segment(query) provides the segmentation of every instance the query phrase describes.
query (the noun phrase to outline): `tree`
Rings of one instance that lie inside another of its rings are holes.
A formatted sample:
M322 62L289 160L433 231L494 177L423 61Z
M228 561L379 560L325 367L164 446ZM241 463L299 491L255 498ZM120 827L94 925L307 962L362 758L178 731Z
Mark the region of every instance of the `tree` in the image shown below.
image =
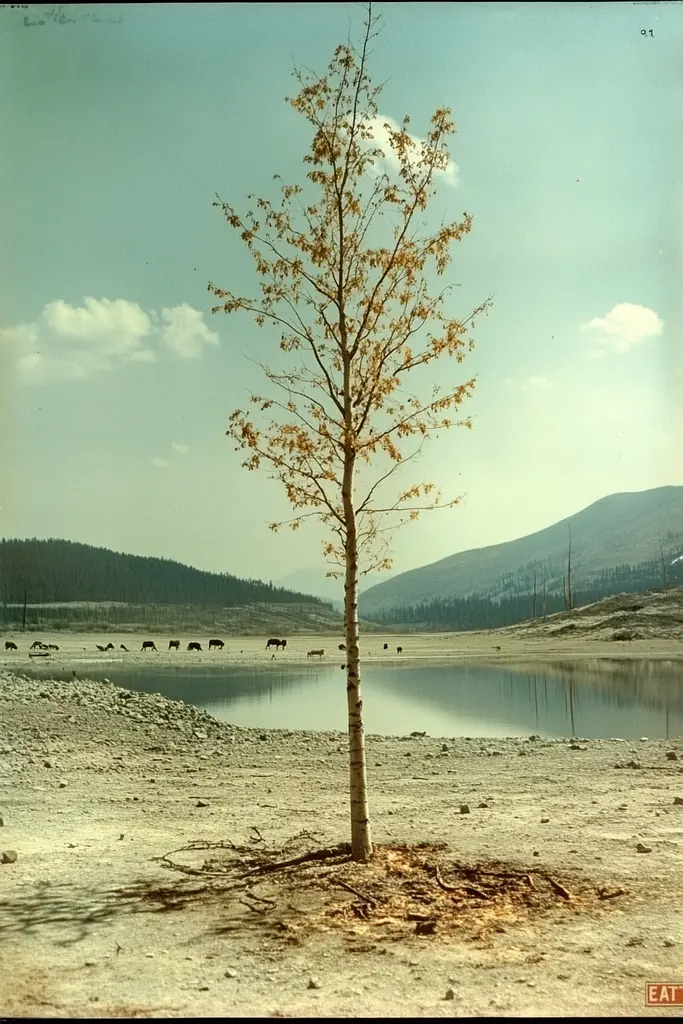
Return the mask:
M568 546L567 565L567 570L564 579L564 590L565 606L568 611L572 610L574 606L574 595L572 591L571 568L571 525L568 526L569 534Z
M280 370L258 363L278 397L251 396L251 404L274 415L259 428L244 409L233 412L227 433L248 456L242 465L253 471L266 462L272 478L281 480L296 516L286 523L293 529L312 516L326 527L325 558L337 567L327 576L344 576L347 707L348 711L352 858L363 861L372 857L361 692L358 609L358 576L391 566L385 534L429 509L454 507L462 496L444 502L432 483L415 483L382 501L382 493L408 461L418 455L427 436L471 420L454 420L454 412L473 391L475 379L456 384L433 381L431 393L406 394L402 384L410 372L427 369L442 356L461 362L474 343L469 335L476 314L489 308L489 298L462 321L444 310L449 287L432 294L426 273L443 276L451 261L450 247L471 230L471 216L431 231L419 220L435 193L436 179L452 170L447 141L455 131L449 108L436 109L423 141L408 134L409 117L398 127L379 116L378 100L382 87L373 86L366 66L377 23L369 3L360 52L350 45L338 45L325 75L293 71L301 91L287 102L312 125L313 141L303 160L308 169L303 185L282 185L278 201L248 196L256 208L242 215L217 196L214 204L238 233L255 261L260 293L257 298L241 297L209 282L209 290L221 301L211 312L249 312L258 324L278 327L281 351L290 358ZM409 455L403 446L418 441Z

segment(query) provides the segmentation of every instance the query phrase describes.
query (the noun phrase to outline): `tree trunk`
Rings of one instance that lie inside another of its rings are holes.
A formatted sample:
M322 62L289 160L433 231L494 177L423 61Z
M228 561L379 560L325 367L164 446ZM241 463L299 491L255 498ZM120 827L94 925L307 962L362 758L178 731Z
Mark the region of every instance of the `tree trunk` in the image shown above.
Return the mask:
M346 566L345 583L345 632L347 667L347 700L349 740L350 794L352 859L356 861L366 861L372 858L373 854L369 814L367 778L361 691L358 610L358 560L356 518L353 502L354 455L348 455L345 461L343 488L342 492L346 532L345 545Z

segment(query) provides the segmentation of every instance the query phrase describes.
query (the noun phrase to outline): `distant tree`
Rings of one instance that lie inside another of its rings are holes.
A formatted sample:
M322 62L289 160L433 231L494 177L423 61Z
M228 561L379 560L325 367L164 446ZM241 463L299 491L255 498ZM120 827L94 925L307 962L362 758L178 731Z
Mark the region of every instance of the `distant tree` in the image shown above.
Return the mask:
M243 466L255 471L264 461L283 486L296 515L286 523L296 530L305 518L316 517L329 531L323 554L338 568L327 575L344 577L347 705L349 728L352 858L367 861L372 855L363 724L357 603L359 575L391 567L385 534L429 509L453 507L460 498L443 501L432 483L417 483L381 502L382 487L419 452L427 436L459 424L471 427L470 419L454 420L454 413L474 389L474 378L457 384L442 370L427 398L404 391L407 375L448 355L460 363L474 344L468 335L476 314L487 309L490 299L463 320L444 311L447 288L432 294L427 277L428 270L443 276L451 261L450 246L471 231L470 215L430 233L419 221L433 196L436 176L449 169L448 140L455 130L448 108L437 109L422 143L410 135L408 116L397 129L380 117L377 101L382 88L373 86L368 73L369 45L376 32L376 20L369 3L360 53L350 45L338 46L324 76L294 71L301 90L287 102L312 125L313 141L304 162L309 168L304 185L283 185L279 202L249 196L256 208L243 215L217 197L216 204L252 254L260 281L260 297L246 298L209 283L209 290L221 301L211 311L252 313L258 325L271 324L280 330L280 350L292 356L288 370L259 365L278 398L252 395L251 403L276 416L260 427L240 408L232 414L227 434L249 453ZM383 136L398 174L392 176L380 162L388 155L377 146L378 133ZM412 438L421 443L407 455L403 448Z
M566 610L571 611L574 606L574 597L572 589L571 548L571 527L569 524L568 528L569 532L569 536L566 573L564 577L564 588L565 604Z
M662 583L663 589L667 590L667 578L666 563L665 559L663 546L660 535L658 533L658 540L659 544L661 561Z

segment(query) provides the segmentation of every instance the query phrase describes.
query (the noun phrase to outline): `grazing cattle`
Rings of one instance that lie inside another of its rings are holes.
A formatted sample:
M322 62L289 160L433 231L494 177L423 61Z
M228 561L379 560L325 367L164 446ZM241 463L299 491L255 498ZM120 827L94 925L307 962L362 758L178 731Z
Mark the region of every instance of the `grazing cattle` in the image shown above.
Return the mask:
M200 643L196 642L189 642L187 649L189 651L201 651L202 647Z
M103 652L107 649L102 645L98 645L100 644L96 645L98 651Z
M127 647L123 644L121 644L120 647L122 650L128 652L128 651Z
M5 644L5 649L6 651L11 650L18 650L17 646L14 642L10 641L6 641Z
M31 646L30 649L32 650L38 648L43 649L44 645L40 641L36 640Z
M284 639L281 640L276 638L272 638L268 640L266 646L266 650L273 646L279 649L281 646L284 651L287 643L288 642Z
M58 645L54 644L50 644L46 645L47 649L54 650L59 650L59 649Z
M307 657L318 656L322 658L324 655L324 651L325 650L322 649L318 650L312 650L307 653Z
M397 649L397 654L401 654L403 649L401 646L398 646Z
M178 650L180 649L180 641L178 640L171 640L170 642L169 640L169 645L168 649L171 650L171 649Z
M152 650L157 651L154 641L144 641L142 644L141 651Z
M215 648L222 649L224 646L224 642L219 639L211 639L209 642L209 650Z
M342 643L338 645L338 649L341 651L346 651L346 645Z
M105 650L114 650L115 648L113 644L111 642L106 645Z
M383 648L384 650L388 650L388 644L386 643L384 643Z

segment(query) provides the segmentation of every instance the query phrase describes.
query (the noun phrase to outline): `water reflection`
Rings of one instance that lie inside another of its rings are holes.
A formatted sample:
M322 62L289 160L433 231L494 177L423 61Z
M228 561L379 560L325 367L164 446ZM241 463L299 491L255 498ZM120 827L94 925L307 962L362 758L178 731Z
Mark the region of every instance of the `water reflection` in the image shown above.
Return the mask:
M672 738L683 734L683 662L597 659L593 661L507 666L440 665L367 666L363 672L366 732L397 736L417 729L435 736L516 736L537 733L547 736ZM346 699L344 675L338 666L279 666L176 669L125 671L109 665L106 671L88 673L91 678L109 678L111 682L138 691L155 692L199 706L220 719L244 726L346 731ZM35 671L34 676L55 675L54 671Z

